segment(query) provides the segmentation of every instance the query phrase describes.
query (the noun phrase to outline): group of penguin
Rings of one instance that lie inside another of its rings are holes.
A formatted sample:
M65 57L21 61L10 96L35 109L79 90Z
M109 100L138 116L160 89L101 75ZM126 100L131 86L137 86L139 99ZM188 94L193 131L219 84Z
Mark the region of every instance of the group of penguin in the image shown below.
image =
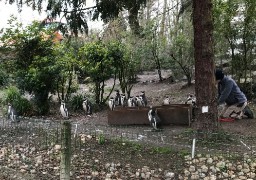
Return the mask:
M153 128L153 130L159 130L160 124L161 124L161 120L158 115L157 110L151 106L148 112L148 119L150 124ZM135 97L130 97L127 102L127 106L129 107L142 106L147 106L147 101L144 90L143 92L142 90L140 95ZM125 106L126 102L125 95L119 93L119 90L116 90L116 96L109 99L109 106L110 110L113 110L115 106ZM10 103L8 103L8 109L7 113L8 119L9 119L13 122L19 122L19 119L17 119L17 113ZM85 97L82 104L84 110L87 116L92 114L92 106L90 101ZM64 101L61 101L60 110L62 117L67 119L69 118L69 114L68 110ZM193 108L194 107L196 103L196 98L191 94L189 94L185 104L191 104ZM163 101L164 106L165 105L170 104L170 99L167 95Z
M108 103L110 110L115 110L113 109L117 106L137 107L135 106L147 106L147 99L145 95L145 91L141 91L140 95L133 97L132 95L126 102L126 97L124 94L120 94L119 90L116 90L116 92L115 97L112 97L109 99L109 103ZM148 112L148 119L150 124L153 128L153 130L160 130L161 121L160 117L159 117L156 109L151 106ZM194 95L190 94L189 94L185 103L185 104L189 104L193 106L191 107L194 108L196 104L196 99ZM164 100L163 101L163 105L167 105L171 104L171 101L169 96L165 96Z
M126 101L126 97L124 94L120 94L119 90L116 90L116 92L115 97L112 97L110 98L108 103L110 111L111 110L115 110L113 109L117 106L128 107L146 107L147 105L147 99L145 93L145 91L141 91L139 95L129 97ZM157 110L151 106L148 112L148 119L150 124L153 128L153 130L161 130L159 129L161 122L161 120L157 113Z
M120 94L120 92L119 90L115 90L115 97L110 97L108 103L109 109L113 111L116 106L129 107L136 107L140 106L143 107L147 106L147 99L145 95L145 91L141 91L139 95L135 96L131 96L127 99L125 95L126 94Z
M85 97L83 100L82 106L84 111L85 111L86 115L91 115L92 113L92 106L90 101ZM66 106L65 102L62 99L60 107L60 112L63 118L67 119L69 118L69 114L68 109Z

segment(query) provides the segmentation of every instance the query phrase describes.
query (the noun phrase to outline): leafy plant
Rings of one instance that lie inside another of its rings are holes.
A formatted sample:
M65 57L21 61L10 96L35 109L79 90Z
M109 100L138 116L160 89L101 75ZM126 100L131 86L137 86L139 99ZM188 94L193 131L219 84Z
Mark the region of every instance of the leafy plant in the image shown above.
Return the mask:
M83 99L83 95L81 94L77 94L72 97L71 98L70 103L71 107L74 111L78 110L82 110L83 106L82 108Z
M8 84L8 75L6 71L4 69L3 65L0 65L0 87L3 86L9 85Z
M7 106L8 103L10 103L14 108L17 111L18 115L23 115L23 116L32 114L33 110L33 106L32 105L26 98L22 97L21 93L19 91L16 87L12 86L10 86L5 90L4 95L2 102ZM7 111L7 108L6 109Z
M104 134L100 134L98 137L98 142L101 146L102 145L105 143L105 138Z
M15 20L11 18L10 23L11 28L7 28L4 34L0 39L4 42L3 47L9 50L9 53L13 53L13 73L15 77L16 83L18 88L33 94L35 95L35 104L39 114L42 115L48 113L49 108L48 99L49 92L53 92L55 87L56 78L58 77L58 73L54 67L55 63L55 59L53 55L53 48L54 44L52 40L52 35L53 31L51 29L47 30L42 29L39 23L35 22L31 25L24 28L20 25L15 25Z
M168 147L153 147L151 153L154 154L152 153L163 154L168 154L172 152L172 149Z

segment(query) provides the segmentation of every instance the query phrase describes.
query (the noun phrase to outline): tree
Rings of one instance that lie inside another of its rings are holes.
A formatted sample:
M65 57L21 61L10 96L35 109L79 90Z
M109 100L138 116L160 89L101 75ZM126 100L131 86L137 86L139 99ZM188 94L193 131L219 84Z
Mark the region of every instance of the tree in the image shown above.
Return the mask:
M128 20L130 27L132 31L135 35L139 35L141 31L141 27L139 23L138 16L140 8L145 5L147 0L115 0L117 1L109 0L96 0L96 6L86 7L86 0L71 0L73 1L65 0L56 1L52 0L47 0L46 10L51 18L61 17L61 19L64 17L67 23L67 25L71 31L75 36L78 36L79 32L84 33L88 33L88 26L87 22L92 16L92 20L96 20L100 17L103 21L107 22L112 19L118 17L119 12L123 11L124 9L128 11ZM25 1L21 0L16 3L21 11L22 9L22 4L26 4L34 9L32 10L37 10L41 12L43 8L43 1L29 0ZM9 0L10 5L16 1ZM61 24L61 29L65 30Z
M13 68L11 73L13 73L18 87L21 91L26 91L34 95L37 113L41 115L45 115L48 112L49 108L48 98L49 92L54 91L54 86L56 78L56 72L54 68L55 63L55 59L53 55L53 48L54 44L52 40L54 37L52 36L53 32L49 30L49 31L40 28L40 24L36 22L29 26L24 29L23 30L21 24L12 24L16 21L10 19L11 28L6 29L5 34L1 37L2 42L6 43L2 46L10 50L8 52L13 54L13 58L8 61L12 62Z
M61 100L68 101L69 101L72 92L73 93L77 91L78 85L76 81L76 77L75 70L77 69L78 65L78 56L77 58L78 51L78 47L76 47L77 44L72 41L65 41L60 44L56 44L55 49L54 47L55 65L56 72L58 72L57 76L56 85L56 89L58 96L59 102L61 102Z
M105 81L107 80L114 74L113 57L111 57L105 44L101 41L96 41L98 42L93 42L85 44L84 46L80 48L79 53L81 64L82 69L88 73L94 84L95 102L99 105L104 105L107 99L108 98L104 98L105 86Z
M195 129L205 132L211 132L217 129L218 125L217 120L217 110L216 91L214 71L215 67L214 63L213 36L213 29L212 6L212 0L193 0L193 15L194 37L195 75L195 91L197 99L197 103L196 116L195 121L193 125ZM208 106L208 112L202 113L203 106Z
M184 9L182 14L180 14L181 10L177 8L176 16L173 20L173 24L175 24L174 28L170 28L171 39L171 43L168 49L168 53L172 58L175 64L177 64L179 68L178 69L182 71L185 76L186 76L188 85L192 85L192 80L194 69L194 64L195 64L193 55L194 51L193 42L193 26L191 21L191 17L192 7L188 6L186 10L185 11Z
M243 89L247 93L247 97L251 97L249 96L252 95L251 88L251 83L252 82L248 83L249 77L251 77L253 69L255 52L255 36L256 32L255 27L255 16L256 2L251 0L241 0L227 1L215 0L214 3L215 32L214 30L215 36L213 37L217 40L215 44L215 50L218 54L218 58L221 59L219 66L223 67L226 71L237 79Z
M101 19L102 19L106 22L107 22L112 19L118 17L120 11L121 11L124 9L128 11L128 22L132 31L135 35L140 35L142 29L139 23L138 17L139 11L143 5L146 5L146 0L128 0L130 1L124 0L118 0L114 1L110 0L96 0L96 4L97 8L95 12L96 12L93 19L98 18L99 14L101 14Z

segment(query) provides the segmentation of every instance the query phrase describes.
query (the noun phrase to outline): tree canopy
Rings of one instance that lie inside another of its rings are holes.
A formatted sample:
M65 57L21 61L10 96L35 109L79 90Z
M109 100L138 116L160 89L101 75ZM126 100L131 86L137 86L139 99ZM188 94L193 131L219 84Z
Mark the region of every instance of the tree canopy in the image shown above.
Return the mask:
M25 4L32 8L33 10L37 10L40 12L45 10L48 14L49 18L54 18L58 17L61 18L65 18L68 27L75 36L77 36L79 32L88 34L88 20L96 20L100 18L105 22L107 22L112 19L118 17L119 13L124 10L128 10L128 19L131 29L135 34L139 34L141 28L139 24L138 17L138 13L141 7L146 4L146 0L119 0L115 1L111 0L96 0L96 5L91 7L86 7L86 0L63 0L57 1L53 0L41 1L32 0L22 1L24 0L17 1L9 0L10 4L16 3L21 11L22 9L22 5ZM61 23L61 29L65 29ZM44 2L47 5L44 8Z

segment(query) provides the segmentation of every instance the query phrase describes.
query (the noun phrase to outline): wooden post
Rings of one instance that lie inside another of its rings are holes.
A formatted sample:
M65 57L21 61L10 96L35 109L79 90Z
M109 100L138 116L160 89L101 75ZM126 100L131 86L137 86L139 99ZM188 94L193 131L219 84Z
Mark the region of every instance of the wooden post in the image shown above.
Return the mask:
M60 180L70 180L70 173L71 155L71 123L68 121L64 121L62 125L61 132L61 154L60 171Z

